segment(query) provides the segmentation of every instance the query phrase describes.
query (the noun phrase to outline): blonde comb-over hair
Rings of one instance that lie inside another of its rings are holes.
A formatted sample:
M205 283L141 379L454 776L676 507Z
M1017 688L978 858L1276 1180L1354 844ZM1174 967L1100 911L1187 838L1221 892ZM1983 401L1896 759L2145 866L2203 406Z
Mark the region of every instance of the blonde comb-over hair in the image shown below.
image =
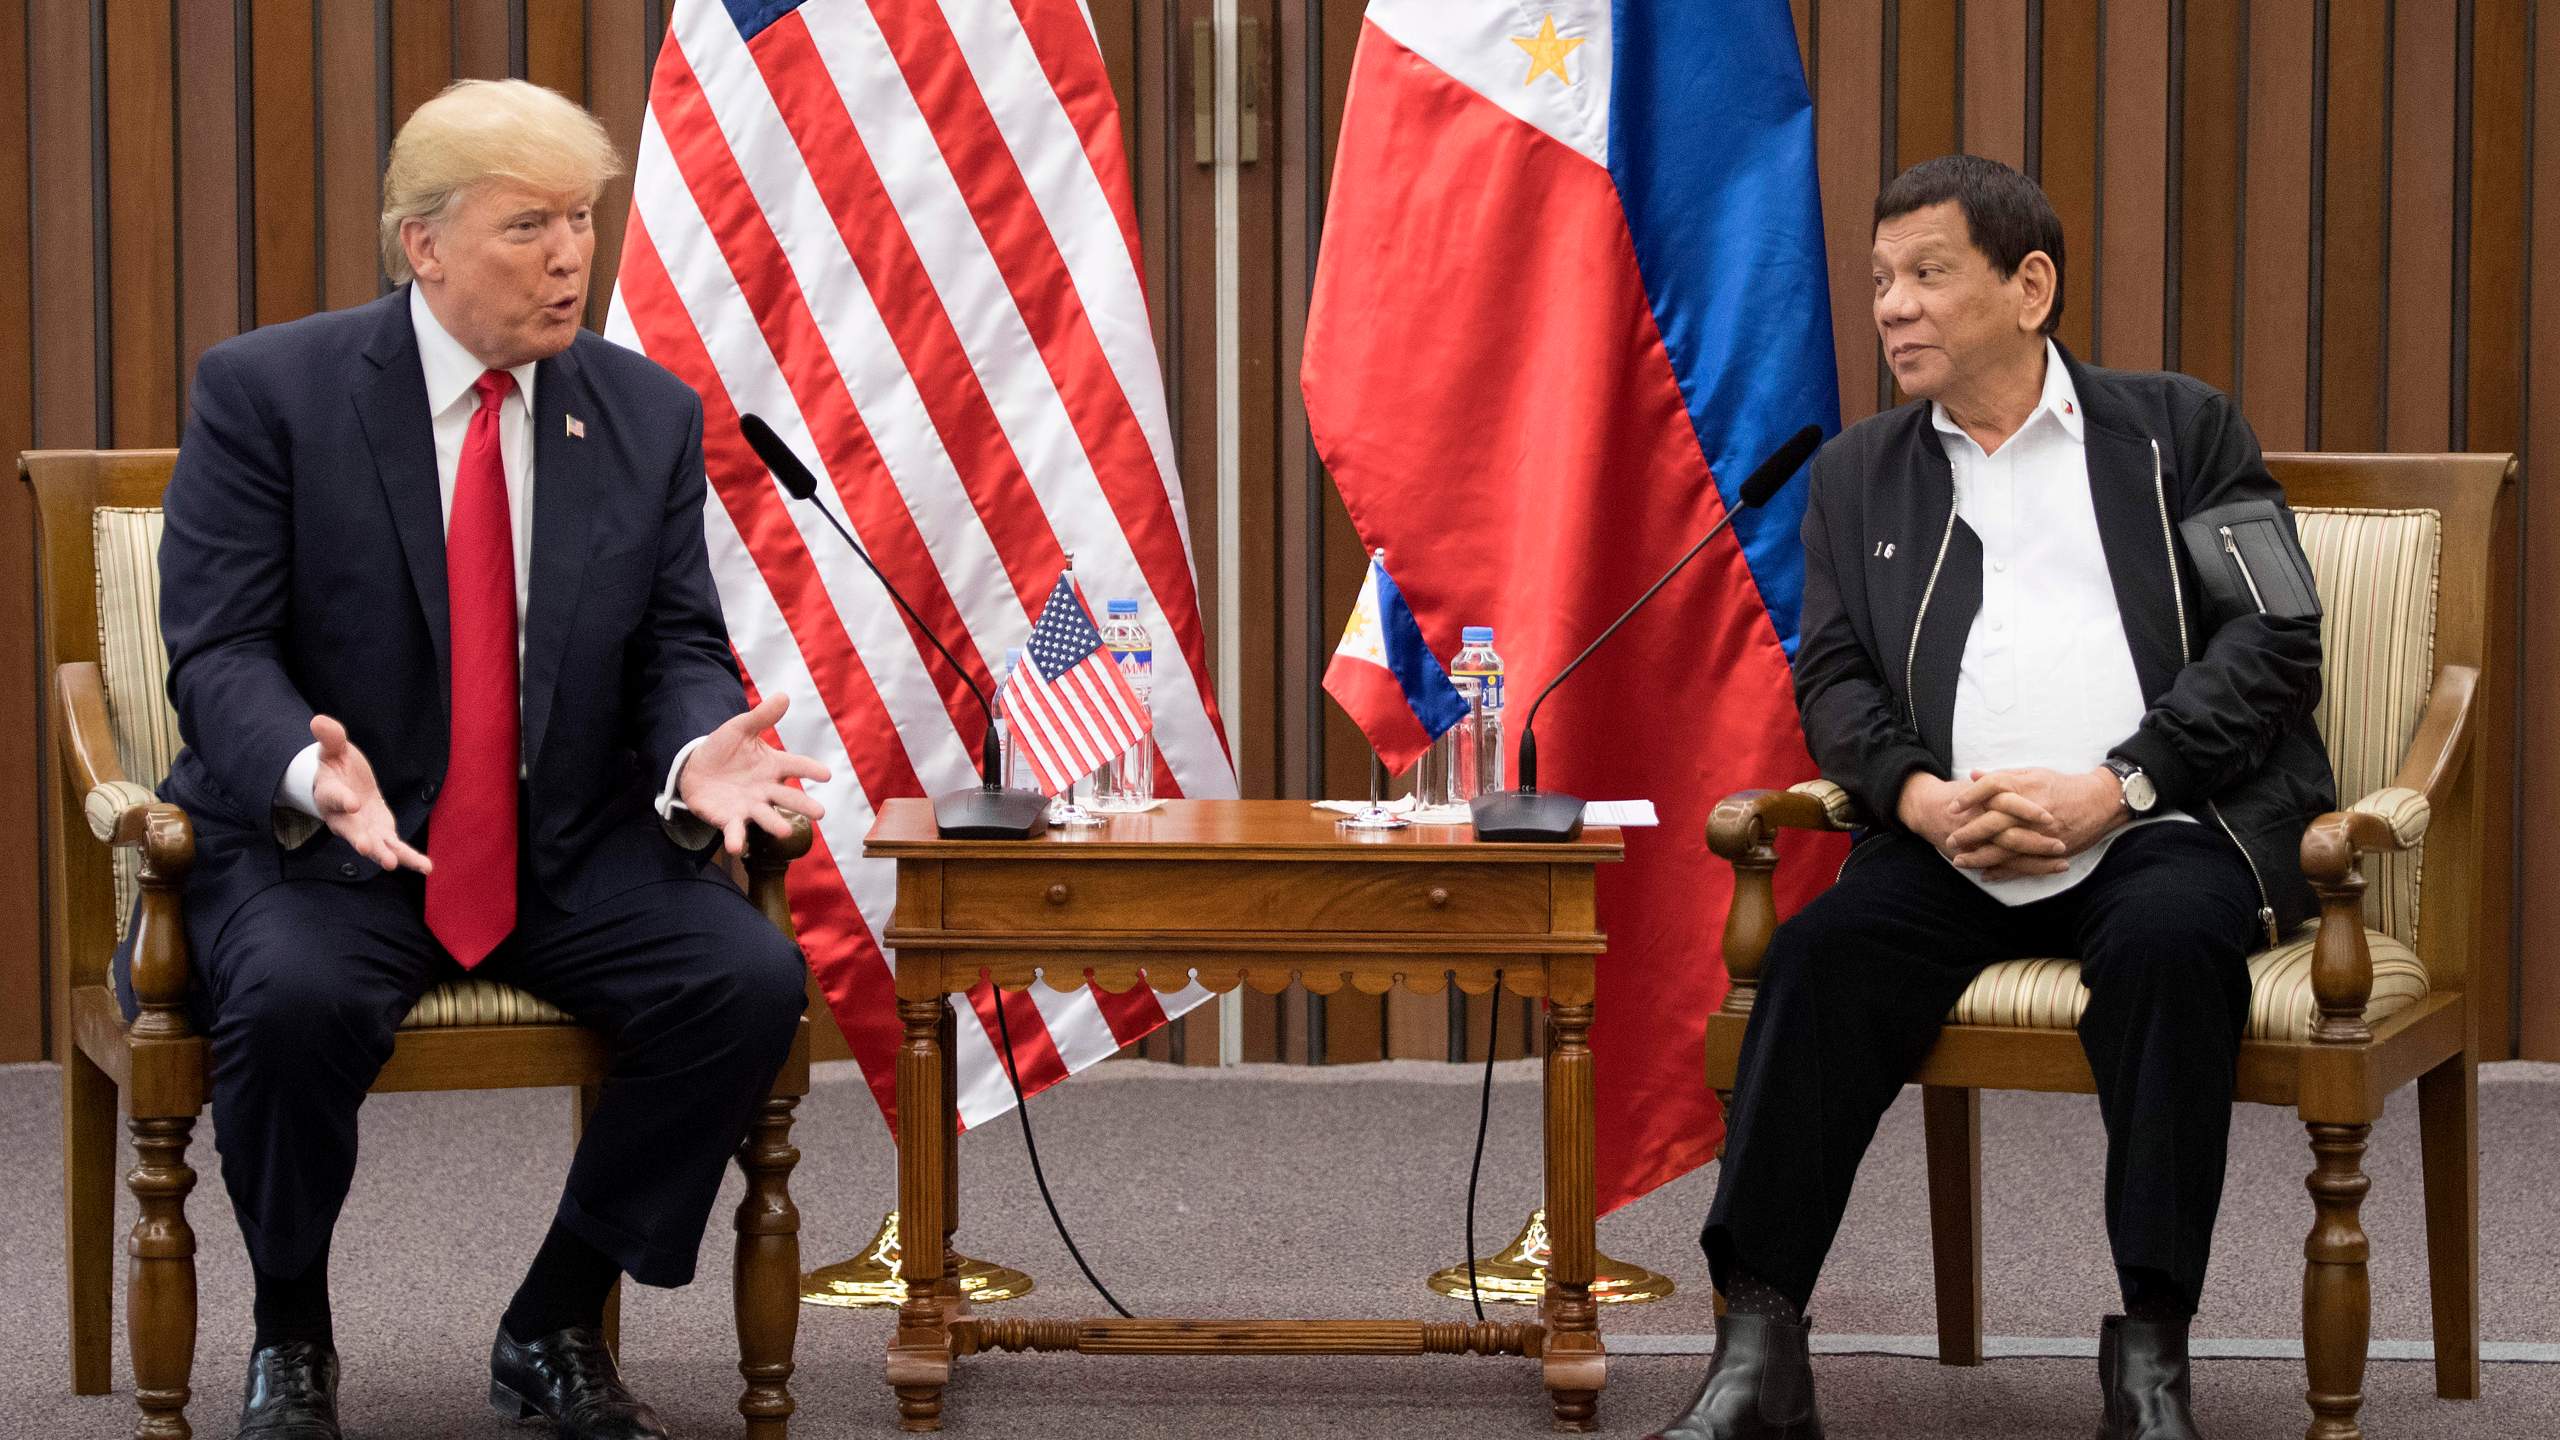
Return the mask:
M433 223L447 216L461 195L480 182L509 179L548 192L585 194L591 203L606 183L623 172L622 162L600 121L556 91L517 79L495 81L471 79L456 82L414 110L393 141L384 178L380 238L384 270L395 284L414 279L402 239L403 225L411 218Z

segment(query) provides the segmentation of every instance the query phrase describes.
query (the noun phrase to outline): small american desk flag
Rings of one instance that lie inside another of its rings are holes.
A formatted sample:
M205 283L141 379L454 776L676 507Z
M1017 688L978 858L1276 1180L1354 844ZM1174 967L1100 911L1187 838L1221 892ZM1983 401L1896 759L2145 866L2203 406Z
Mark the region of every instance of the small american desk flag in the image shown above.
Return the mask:
M1153 728L1150 714L1109 654L1071 576L1061 574L1034 626L1020 664L998 698L1019 754L1027 759L1044 793L1055 796L1130 747Z

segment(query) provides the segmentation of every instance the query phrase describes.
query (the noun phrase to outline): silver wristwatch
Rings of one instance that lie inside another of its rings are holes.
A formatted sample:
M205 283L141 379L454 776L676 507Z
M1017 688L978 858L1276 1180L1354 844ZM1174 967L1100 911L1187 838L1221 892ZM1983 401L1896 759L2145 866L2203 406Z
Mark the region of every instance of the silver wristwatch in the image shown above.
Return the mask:
M2139 766L2119 757L2109 757L2104 763L2105 768L2118 778L2125 807L2137 817L2149 815L2158 801L2156 787Z

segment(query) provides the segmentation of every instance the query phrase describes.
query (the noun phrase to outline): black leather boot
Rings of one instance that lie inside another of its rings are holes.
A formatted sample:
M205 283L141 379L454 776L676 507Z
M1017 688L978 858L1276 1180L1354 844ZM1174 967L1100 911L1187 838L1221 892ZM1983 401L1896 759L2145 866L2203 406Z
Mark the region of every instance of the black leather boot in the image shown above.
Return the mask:
M333 1348L320 1342L296 1341L256 1348L250 1357L239 1434L240 1440L342 1440L337 1414L338 1358Z
M2109 1314L2103 1321L2098 1370L2105 1404L2099 1440L2202 1440L2191 1413L2191 1375L2187 1321L2148 1321Z
M521 1422L540 1420L550 1424L559 1440L668 1440L668 1433L651 1409L623 1384L599 1329L575 1325L529 1342L518 1343L501 1328L493 1345L491 1401L502 1417Z
M1704 1380L1680 1417L1646 1440L1823 1440L1823 1429L1816 1409L1809 1357L1809 1324L1747 1314L1726 1314L1717 1318L1717 1348Z

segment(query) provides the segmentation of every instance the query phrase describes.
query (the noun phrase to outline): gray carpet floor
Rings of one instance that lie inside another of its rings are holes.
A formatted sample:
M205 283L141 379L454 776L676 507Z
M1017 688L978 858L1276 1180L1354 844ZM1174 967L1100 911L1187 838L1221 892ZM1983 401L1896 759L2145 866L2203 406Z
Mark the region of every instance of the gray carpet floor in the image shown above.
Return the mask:
M1423 1275L1456 1259L1476 1101L1473 1072L1426 1064L1188 1072L1133 1062L1109 1065L1034 1103L1034 1124L1061 1204L1089 1260L1137 1314L1462 1317L1466 1307L1422 1290ZM364 1112L365 1160L339 1232L334 1269L350 1437L505 1437L482 1401L490 1329L546 1220L567 1160L567 1092L381 1097ZM965 1363L947 1411L947 1433L1105 1440L1328 1436L1406 1440L1547 1433L1533 1366L1518 1360L1125 1360L995 1355ZM1988 1325L1995 1335L2086 1339L2114 1298L2098 1212L2100 1142L2091 1101L2073 1097L1985 1096ZM71 1397L64 1354L57 1079L48 1066L0 1067L0 1211L9 1217L0 1277L0 1436L98 1437L130 1434L132 1410L120 1334L115 1395ZM2489 1068L2483 1086L2483 1328L2490 1340L2560 1345L2560 1066ZM2096 1425L2094 1378L2083 1359L2001 1359L1974 1370L1885 1355L1826 1355L1816 1360L1822 1403L1835 1437L2086 1436ZM2243 1110L2201 1337L2296 1338L2308 1153L2299 1128L2278 1111ZM1820 1333L1924 1336L1933 1329L1917 1097L1908 1095L1886 1120L1813 1312ZM687 1437L737 1434L726 1229L735 1176L705 1242L701 1283L626 1298L625 1370ZM867 1094L848 1068L827 1066L796 1130L805 1258L811 1265L850 1253L892 1204L893 1154ZM1047 1223L1012 1118L963 1139L962 1249L1029 1269L1040 1288L1001 1312L1070 1316L1101 1311ZM2365 1422L2374 1437L2560 1436L2560 1364L2493 1363L2478 1403L2436 1402L2426 1363L2372 1364ZM1671 1273L1683 1288L1667 1303L1607 1310L1604 1331L1671 1347L1713 1328L1695 1232L1713 1183L1710 1168L1603 1220L1603 1251ZM2413 1095L2403 1092L2374 1136L2367 1207L2377 1339L2425 1340L2427 1316ZM249 1325L245 1261L203 1125L191 1156L204 1175L188 1212L200 1236L202 1318L193 1417L204 1437L229 1437ZM884 1313L804 1309L798 1349L799 1436L896 1434L879 1366L890 1323ZM1486 1252L1509 1237L1537 1199L1538 1113L1534 1071L1506 1064L1497 1077L1478 1239ZM2302 1434L2299 1363L2236 1359L2199 1362L2198 1411L2217 1438ZM1638 1436L1674 1413L1705 1361L1696 1355L1619 1354L1601 1403L1602 1434Z

